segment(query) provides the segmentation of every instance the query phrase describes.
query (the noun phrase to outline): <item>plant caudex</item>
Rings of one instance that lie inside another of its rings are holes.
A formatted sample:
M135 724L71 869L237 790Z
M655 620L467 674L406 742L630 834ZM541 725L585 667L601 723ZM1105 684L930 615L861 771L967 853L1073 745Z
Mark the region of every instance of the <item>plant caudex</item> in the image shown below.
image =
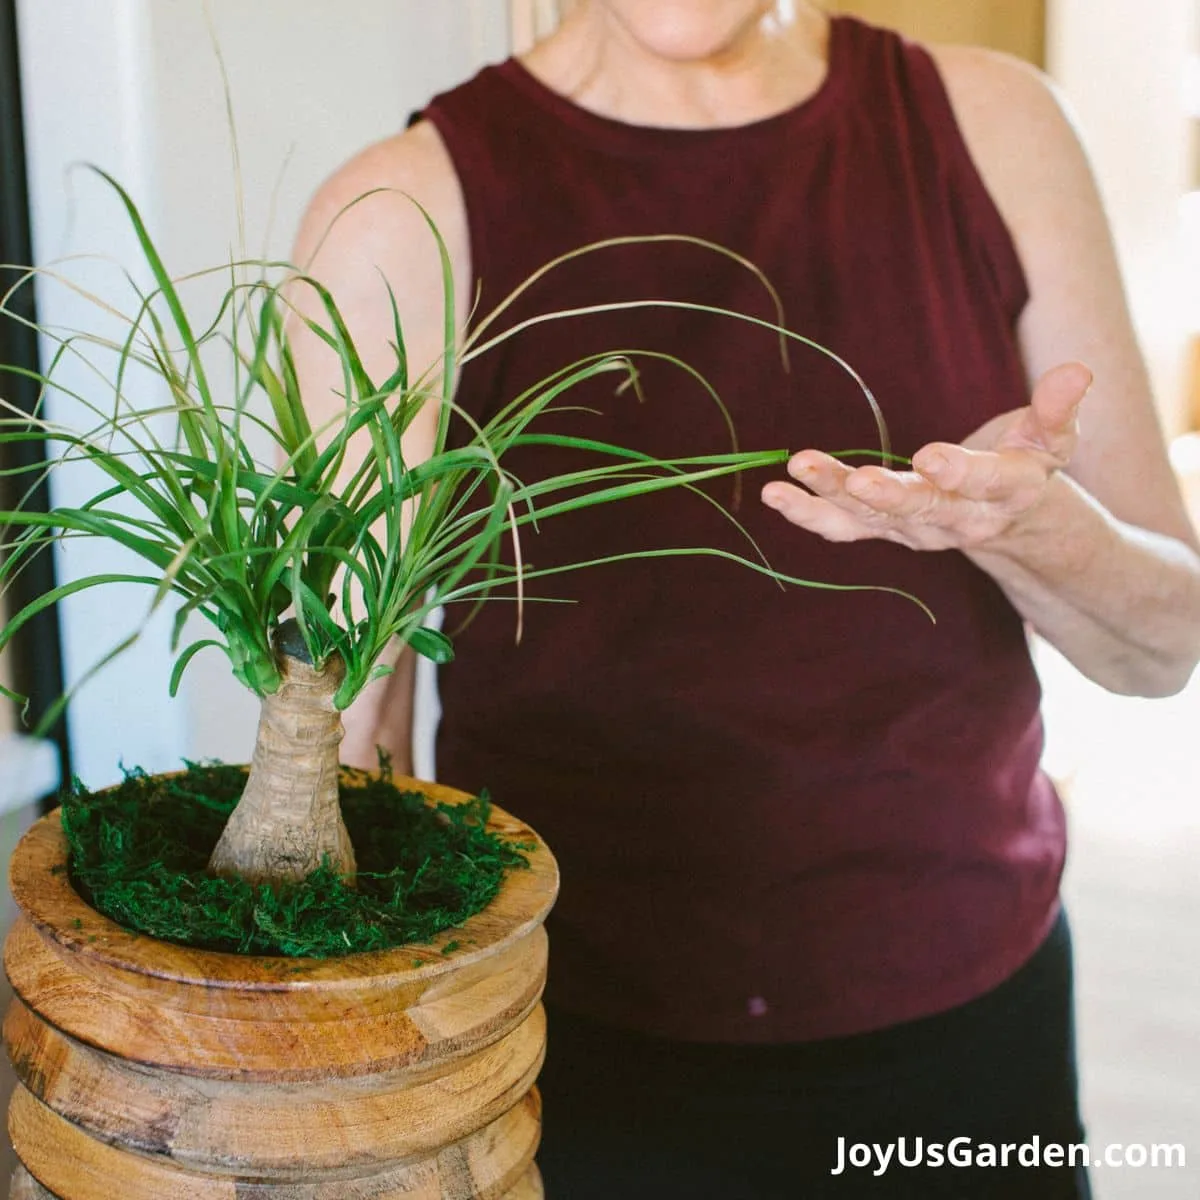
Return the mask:
M535 323L595 310L553 312L493 334L494 321L522 291L565 261L620 242L697 241L667 236L596 243L546 265L460 339L447 252L431 220L443 263L444 350L435 371L410 379L395 301L394 370L385 380L369 378L335 299L318 281L287 264L259 261L236 264L214 321L196 326L132 199L114 179L99 171L125 206L153 280L119 342L95 334L40 332L58 347L45 373L28 372L42 390L63 390L96 419L87 431L70 429L11 407L0 423L0 442L46 439L67 459L87 459L110 483L77 507L0 512L9 531L0 588L54 539L80 537L108 538L141 558L149 572L95 574L60 586L18 611L0 634L0 649L37 613L70 594L111 582L136 582L153 589L152 609L172 595L180 601L174 620L172 695L192 657L209 646L224 649L239 680L264 700L249 782L212 859L213 870L271 884L302 878L326 861L350 879L355 861L336 798L340 713L371 680L390 671L382 656L396 640L439 663L452 658L452 644L426 622L438 606L480 602L498 585L523 583L551 572L505 566L497 555L502 537L519 538L521 527L578 509L786 461L786 450L737 451L712 455L661 460L615 445L577 438L552 439L582 452L580 470L524 482L505 471L505 456L513 447L543 441L534 420L583 381L608 372L636 381L637 350L606 353L567 364L509 402L464 445L449 444L453 381L460 366ZM331 429L310 427L289 347L288 323L299 319L339 357L345 409ZM55 382L56 370L67 355L87 359L88 347L117 355L103 404ZM439 405L435 449L426 462L408 464L401 447L405 431L426 402ZM141 368L166 382L169 404L141 406L128 395ZM212 342L232 350L233 378L214 385L204 360ZM650 554L716 554L785 581L763 561L714 549L666 547ZM287 300L300 286L314 290L325 320L300 319ZM218 635L179 646L192 613L206 617ZM730 318L754 321L829 355L823 348L773 323L728 311ZM723 310L684 302L637 300L604 308L647 306ZM169 445L155 434L165 414L179 431ZM250 448L255 440L274 443L269 465ZM720 253L756 268L721 247L698 242L698 252ZM368 449L358 464L348 462L352 440ZM257 414L265 395L273 421Z

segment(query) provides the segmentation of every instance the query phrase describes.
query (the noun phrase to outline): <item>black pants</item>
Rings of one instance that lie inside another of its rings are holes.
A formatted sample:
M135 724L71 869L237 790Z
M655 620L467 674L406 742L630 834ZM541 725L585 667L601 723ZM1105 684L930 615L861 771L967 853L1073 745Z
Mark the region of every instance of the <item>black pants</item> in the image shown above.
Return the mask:
M1075 1065L1070 935L1064 916L1032 959L1000 987L959 1008L886 1030L816 1043L773 1046L706 1045L659 1040L608 1027L550 1008L548 1059L539 1083L545 1103L543 1144L538 1156L549 1200L876 1200L1086 1200L1091 1195L1083 1168L1019 1165L1014 1147L1007 1166L898 1166L896 1149L883 1172L872 1148L872 1166L849 1165L877 1144L884 1154L904 1137L904 1157L957 1140L956 1158L986 1159L993 1144L998 1162L1006 1145L1082 1143Z

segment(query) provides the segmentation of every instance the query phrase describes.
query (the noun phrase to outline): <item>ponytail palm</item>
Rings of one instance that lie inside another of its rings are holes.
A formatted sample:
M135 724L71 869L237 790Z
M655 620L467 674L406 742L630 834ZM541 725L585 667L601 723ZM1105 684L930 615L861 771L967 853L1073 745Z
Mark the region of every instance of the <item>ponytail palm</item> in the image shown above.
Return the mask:
M226 653L236 677L263 700L263 714L246 792L216 850L213 869L271 883L301 878L326 861L349 877L355 860L336 801L340 714L371 680L389 672L384 653L397 641L440 663L453 656L450 640L427 623L435 607L479 603L500 585L524 585L553 571L507 566L497 553L504 537L519 545L522 528L588 506L785 462L787 450L728 452L663 460L607 443L540 433L535 420L586 380L605 373L635 381L638 352L624 349L568 363L508 403L463 445L450 444L451 383L463 362L520 333L523 325L492 335L493 322L513 296L463 341L455 328L453 287L445 249L431 224L443 261L444 351L435 373L411 379L394 301L394 360L387 378L371 378L335 299L320 283L282 262L235 263L214 321L197 326L128 193L105 174L128 213L153 281L117 341L85 333L56 337L57 351L43 374L29 373L45 389L57 388L56 369L64 358L97 349L116 355L117 370L100 399L69 392L94 422L84 431L15 412L0 419L0 442L47 439L65 459L86 459L108 480L86 503L42 513L20 507L0 514L8 531L0 587L57 538L105 537L133 552L145 565L143 571L97 574L63 585L23 608L0 634L0 649L38 612L70 594L117 580L151 588L154 606L175 596L173 694L194 655L213 646ZM288 341L297 320L336 354L343 377L344 410L329 428L311 427ZM581 452L579 469L547 479L520 480L506 471L506 455L518 446L549 442ZM439 405L434 453L419 464L406 462L403 435L426 403ZM779 579L749 545L746 558L703 547L665 547L649 554L718 554ZM129 395L148 370L166 386L165 402L140 405ZM312 289L322 320L297 316L290 302L300 288ZM206 618L213 635L184 643L193 613ZM211 371L213 350L231 351L233 370ZM165 415L178 427L169 442L157 434Z

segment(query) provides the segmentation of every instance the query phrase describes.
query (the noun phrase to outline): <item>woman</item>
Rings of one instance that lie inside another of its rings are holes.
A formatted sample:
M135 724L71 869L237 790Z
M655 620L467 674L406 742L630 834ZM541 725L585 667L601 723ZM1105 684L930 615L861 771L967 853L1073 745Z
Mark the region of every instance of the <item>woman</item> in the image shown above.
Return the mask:
M768 334L731 320L641 313L539 327L463 373L457 399L474 417L581 353L627 346L675 354L706 373L730 407L743 446L809 446L735 514L780 569L819 580L900 587L929 604L939 624L893 595L780 592L749 573L686 559L631 564L572 575L554 593L585 603L536 609L517 648L506 605L484 608L443 677L438 776L515 806L556 847L565 882L553 920L543 1169L549 1197L1087 1196L1086 1172L1036 1148L1081 1141L1072 1047L1069 940L1057 898L1064 851L1063 810L1038 765L1042 734L1024 629L1032 626L1093 679L1116 691L1161 696L1182 687L1200 654L1200 554L1168 467L1100 205L1081 149L1044 79L1019 63L975 49L921 47L811 5L761 0L585 0L535 49L436 99L414 127L348 162L313 200L297 249L351 312L357 338L387 362L392 318L380 274L397 290L412 358L431 363L440 348L440 267L418 212L392 194L359 204L328 230L345 203L376 187L415 195L447 238L463 323L478 287L482 312L540 263L587 242L629 234L681 233L730 247L759 265L780 291L788 325L846 357L877 391L893 440L912 468L849 465L823 451L870 445L874 426L852 384L822 357L794 354L785 372ZM510 314L661 295L770 317L759 283L736 264L690 244L608 249L548 277ZM666 365L644 365L647 403L595 393L552 426L654 451L717 451L723 425ZM526 551L539 562L670 544L738 545L725 520L692 496L659 496L640 507L548 523ZM405 667L352 716L346 755L370 761L379 740L405 764L412 674ZM309 394L338 387L318 346L303 346ZM410 433L409 459L429 452L433 413ZM547 447L512 466L526 476L555 461Z

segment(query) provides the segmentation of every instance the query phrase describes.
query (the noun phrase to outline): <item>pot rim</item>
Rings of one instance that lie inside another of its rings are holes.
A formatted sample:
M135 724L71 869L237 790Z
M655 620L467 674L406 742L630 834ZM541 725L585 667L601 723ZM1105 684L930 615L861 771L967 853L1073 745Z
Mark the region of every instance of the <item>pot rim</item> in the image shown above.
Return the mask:
M328 958L250 955L193 948L126 929L88 905L71 886L67 865L67 846L58 808L35 823L18 843L10 862L10 888L17 907L30 922L67 951L86 956L108 967L169 982L248 991L335 990L349 979L389 986L402 976L405 983L430 985L441 975L460 971L477 960L493 956L543 923L557 895L559 876L554 856L536 832L501 807L492 804L487 828L508 839L532 843L528 868L507 871L496 898L462 924L442 931L430 942ZM422 791L435 803L461 803L471 799L466 793L432 782L397 775L392 779L401 789ZM459 944L451 955L443 952L451 941Z

